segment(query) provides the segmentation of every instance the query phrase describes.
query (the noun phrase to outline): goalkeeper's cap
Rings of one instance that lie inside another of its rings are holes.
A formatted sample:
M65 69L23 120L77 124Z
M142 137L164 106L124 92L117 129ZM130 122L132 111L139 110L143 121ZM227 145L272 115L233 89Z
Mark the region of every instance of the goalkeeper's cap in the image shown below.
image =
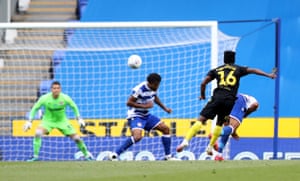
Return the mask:
M235 52L230 50L226 50L228 51L224 51L224 63L227 64L234 64L235 62Z

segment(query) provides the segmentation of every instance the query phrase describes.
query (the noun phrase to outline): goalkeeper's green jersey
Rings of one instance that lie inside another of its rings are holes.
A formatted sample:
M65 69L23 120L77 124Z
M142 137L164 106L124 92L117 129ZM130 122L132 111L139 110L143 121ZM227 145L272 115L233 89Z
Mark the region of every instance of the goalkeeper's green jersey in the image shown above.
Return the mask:
M30 120L34 120L33 119L37 111L42 107L44 107L43 121L57 122L61 121L65 121L67 120L66 111L66 106L70 106L74 112L76 117L80 117L79 111L77 106L74 102L68 95L61 93L59 94L58 98L54 99L51 92L40 97L40 99L35 104L32 109L30 113Z

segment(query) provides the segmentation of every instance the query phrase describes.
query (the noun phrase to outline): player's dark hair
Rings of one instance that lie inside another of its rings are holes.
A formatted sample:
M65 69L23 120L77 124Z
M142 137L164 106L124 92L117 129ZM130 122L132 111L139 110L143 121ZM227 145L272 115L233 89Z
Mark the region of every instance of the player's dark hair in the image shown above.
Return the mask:
M57 85L61 86L60 82L58 81L53 81L51 85L52 88L54 86L52 85Z
M147 76L147 81L150 83L157 83L161 82L161 76L159 74L155 73L152 73Z
M224 51L224 63L227 64L234 64L235 62L235 52L230 50L226 50L228 51Z

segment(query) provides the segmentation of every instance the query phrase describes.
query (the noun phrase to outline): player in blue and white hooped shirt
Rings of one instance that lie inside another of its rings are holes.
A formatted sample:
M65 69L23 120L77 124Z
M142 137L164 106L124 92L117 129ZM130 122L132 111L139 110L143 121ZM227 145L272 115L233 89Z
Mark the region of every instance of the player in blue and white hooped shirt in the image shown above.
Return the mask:
M158 89L161 81L161 76L156 73L152 73L147 76L147 81L141 83L134 87L132 93L128 99L127 104L129 108L127 113L127 117L131 130L132 136L125 141L121 146L117 148L116 152L109 155L109 160L114 160L118 159L118 156L125 151L134 144L138 142L142 139L142 134L143 130L149 131L153 129L160 131L163 135L162 136L162 143L164 148L165 154L165 160L177 160L171 156L171 151L170 149L171 145L171 141L170 128L156 116L151 114L149 111L154 105L154 102L161 107L165 112L170 113L173 111L164 105L160 100L157 94Z
M217 150L215 150L219 153L216 155L215 160L222 161L223 159L222 155L223 149L228 141L228 140L231 134L233 138L237 139L239 138L236 132L238 128L242 122L243 118L247 117L250 114L258 109L259 104L255 97L245 94L238 93L237 98L229 116L229 122L224 126L223 126L219 141Z

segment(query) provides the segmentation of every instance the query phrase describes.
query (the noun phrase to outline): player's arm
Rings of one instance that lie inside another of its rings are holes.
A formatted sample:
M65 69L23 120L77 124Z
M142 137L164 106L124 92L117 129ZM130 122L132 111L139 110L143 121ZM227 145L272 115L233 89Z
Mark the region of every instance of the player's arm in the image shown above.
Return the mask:
M26 132L27 131L31 128L32 122L34 118L36 113L41 107L44 104L45 100L45 96L43 96L39 98L39 100L35 103L30 112L29 116L29 120L25 122L24 127L23 125L23 130Z
M252 104L246 111L244 115L244 119L245 118L251 114L253 112L257 110L258 106L258 104Z
M29 121L32 121L33 120L35 116L37 111L41 108L45 101L45 97L43 96L39 98L39 100L35 103L30 112L29 119Z
M258 102L253 102L246 111L244 115L244 119L245 118L251 114L253 112L257 110L259 106Z
M200 86L200 95L199 99L201 100L205 99L206 96L205 95L206 86L211 80L212 82L212 77L210 76L206 76L202 82Z
M134 94L132 95L128 98L127 103L126 105L130 107L141 108L148 109L153 107L153 102L151 102L151 101L144 104L137 103L136 100L137 102L137 96L136 98Z
M153 102L151 101L148 102L143 104L137 102L138 98L141 94L141 90L139 89L134 88L132 91L132 93L128 99L126 105L130 107L139 108L148 109L153 107Z
M250 115L250 114L258 109L259 105L257 101L253 102L245 112L244 117L245 118ZM232 134L231 134L233 138L237 140L239 139L239 135L237 134L237 130L239 126L240 125L238 125Z
M165 112L170 113L172 112L172 110L164 105L160 100L158 96L155 96L154 102L162 108Z
M276 72L268 73L265 72L259 69L251 68L247 68L247 73L250 73L259 75L268 77L273 79L276 78Z

